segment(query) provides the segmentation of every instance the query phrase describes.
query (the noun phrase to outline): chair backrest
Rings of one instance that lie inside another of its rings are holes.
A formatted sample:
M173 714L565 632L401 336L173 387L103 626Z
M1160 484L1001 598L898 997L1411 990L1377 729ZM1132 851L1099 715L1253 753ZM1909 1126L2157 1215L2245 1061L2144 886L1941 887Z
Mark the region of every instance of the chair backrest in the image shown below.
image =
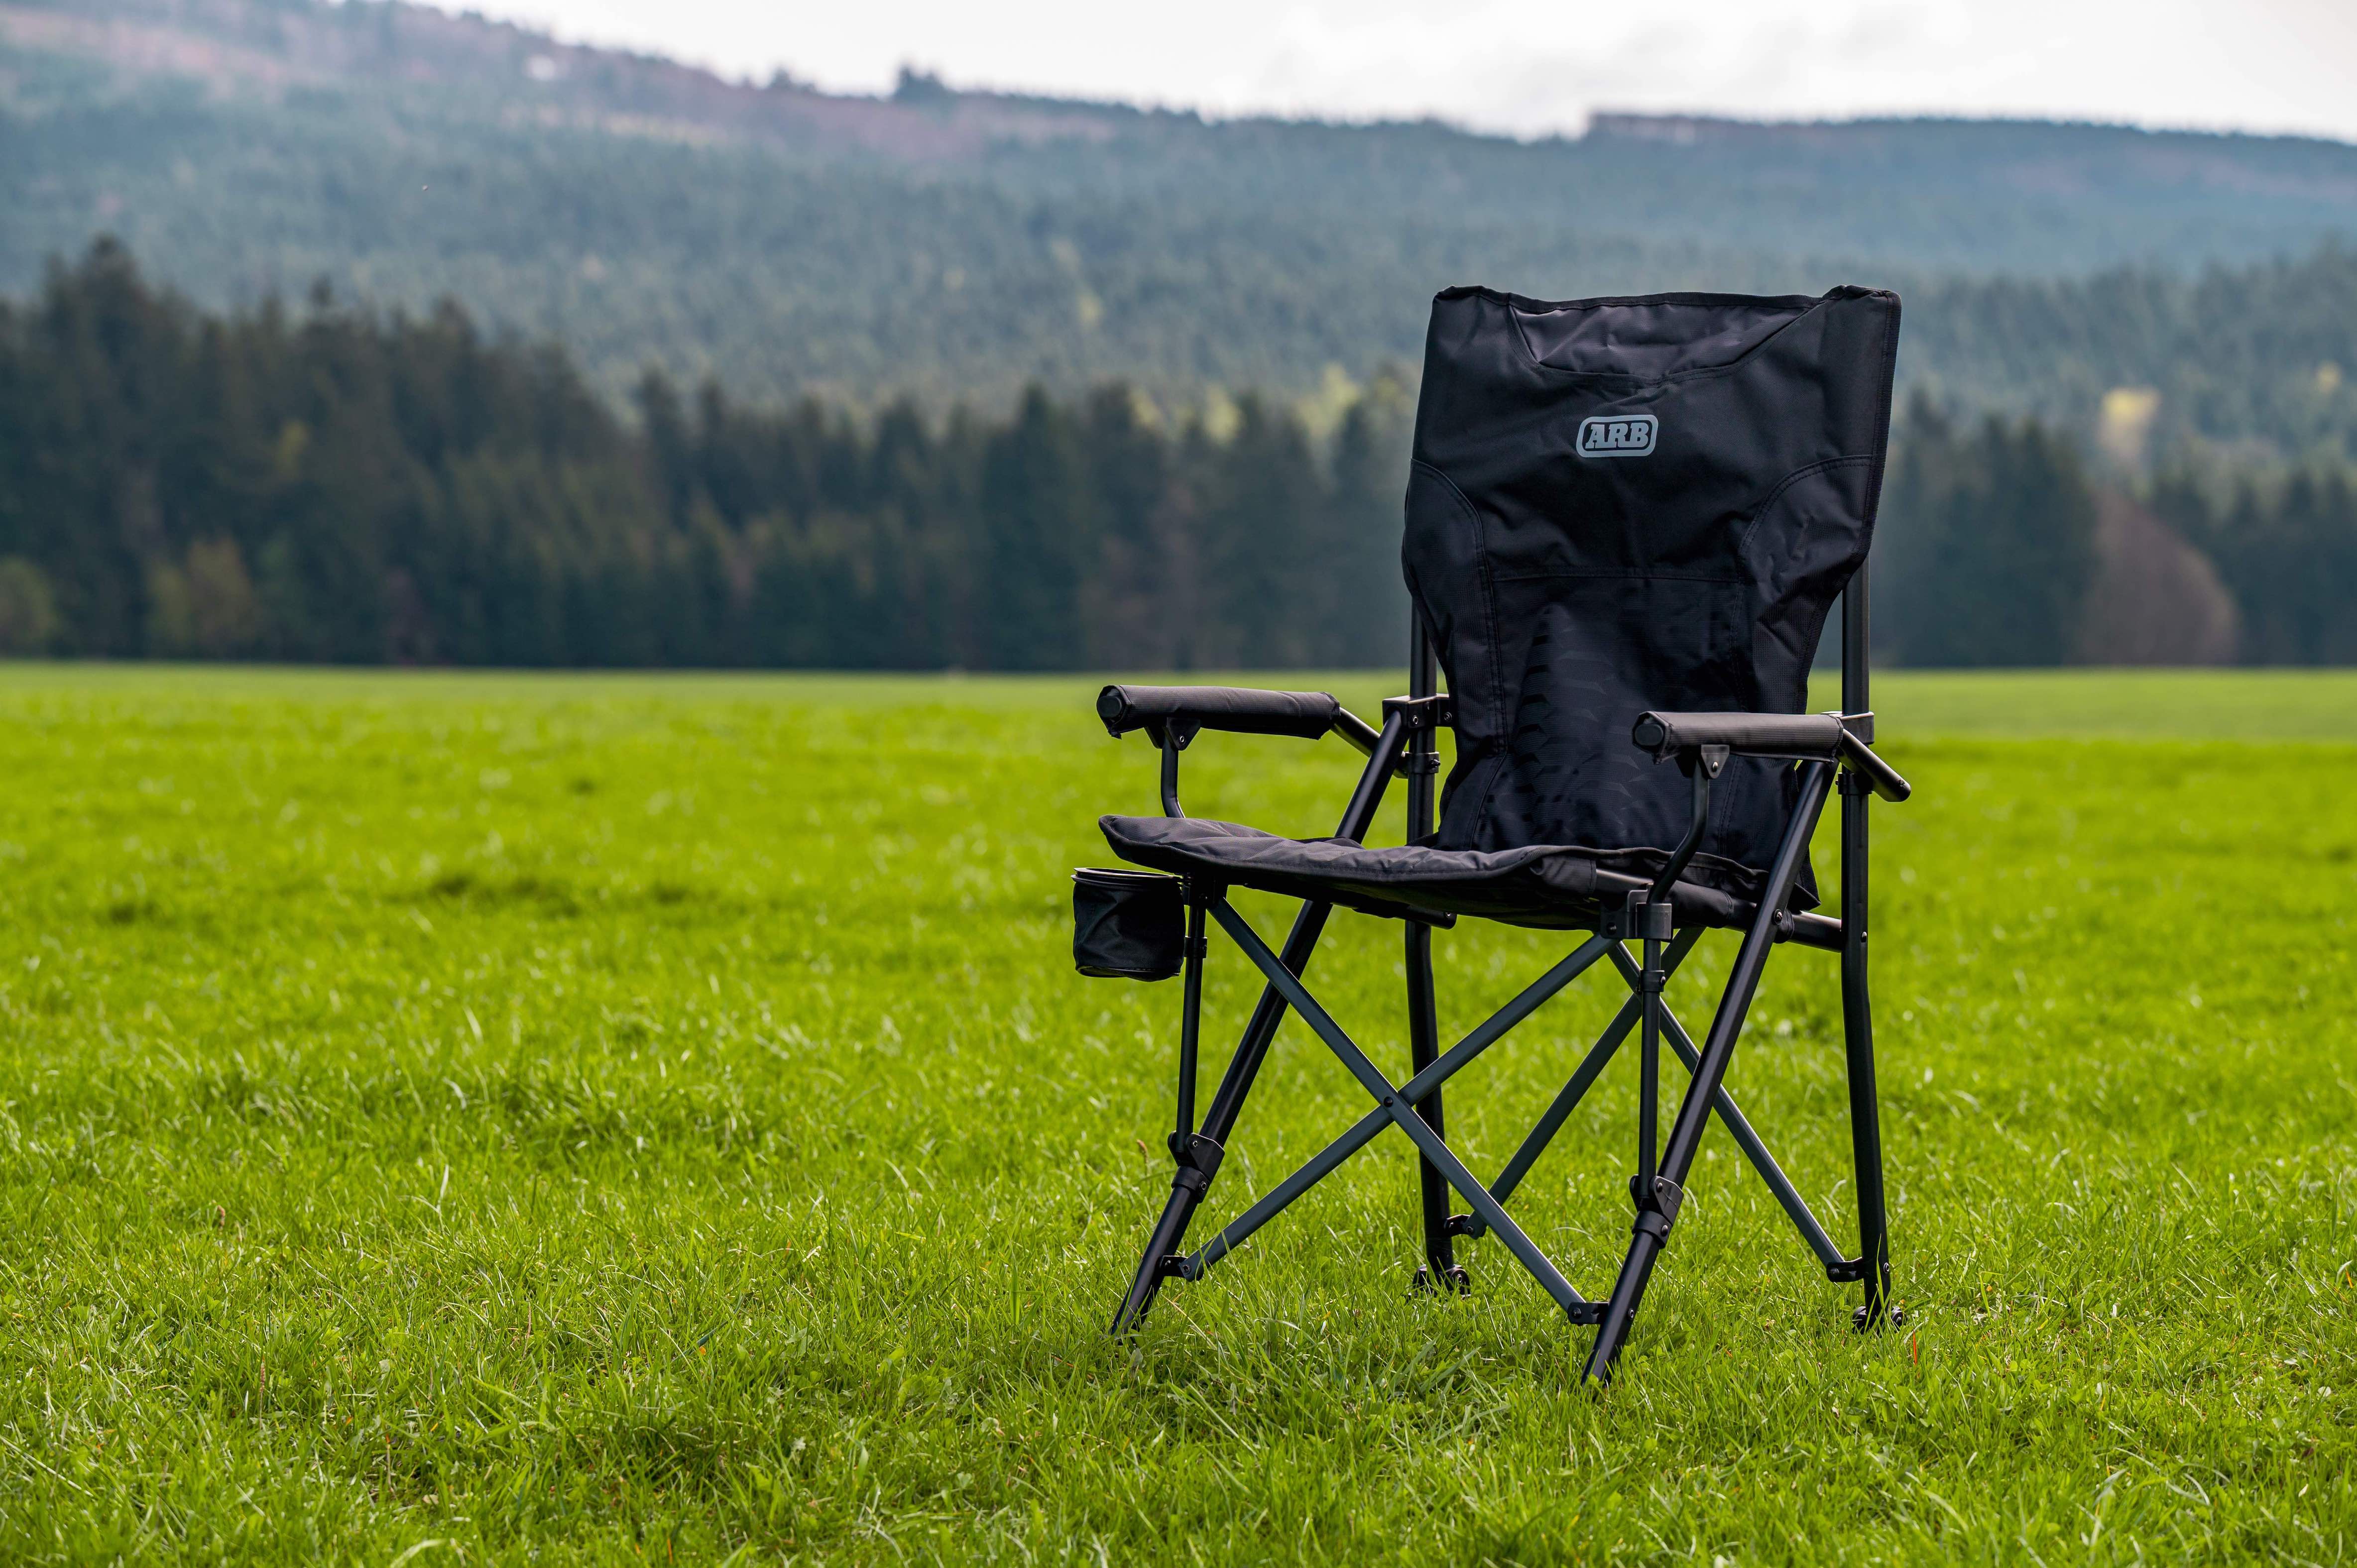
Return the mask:
M1458 759L1446 785L1437 842L1443 848L1493 850L1545 843L1656 855L1679 841L1689 813L1688 785L1630 744L1632 722L1644 710L1799 712L1828 610L1867 554L1884 466L1900 304L1890 293L1844 287L1817 299L1693 294L1547 303L1472 287L1437 295L1429 331L1406 506L1405 575L1454 699ZM1750 894L1781 830L1791 771L1771 761L1736 759L1719 782L1694 878Z

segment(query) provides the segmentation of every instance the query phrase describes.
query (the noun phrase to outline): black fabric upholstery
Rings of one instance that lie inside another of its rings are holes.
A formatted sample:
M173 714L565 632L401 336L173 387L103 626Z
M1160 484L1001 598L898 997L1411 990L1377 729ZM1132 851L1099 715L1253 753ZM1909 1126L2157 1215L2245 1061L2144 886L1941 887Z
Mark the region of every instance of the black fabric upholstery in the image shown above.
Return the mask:
M1604 886L1599 871L1641 875L1640 857L1609 855L1573 846L1534 845L1501 851L1451 851L1418 846L1367 847L1338 839L1293 840L1233 823L1200 819L1105 816L1099 822L1110 846L1124 860L1156 869L1292 897L1327 900L1371 914L1398 917L1415 911L1476 917L1541 929L1590 928L1607 902L1618 906L1625 891ZM1749 906L1712 886L1682 880L1672 893L1680 925L1738 926L1748 918ZM1722 879L1738 868L1717 866Z
M1342 710L1332 694L1218 687L1161 687L1111 684L1104 687L1098 700L1098 714L1116 738L1131 730L1171 721L1190 722L1207 729L1317 739L1329 732Z
M1900 302L1890 294L1845 287L1816 299L1695 295L1550 303L1461 287L1438 295L1431 319L1407 499L1404 569L1454 694L1458 758L1445 786L1437 850L1491 854L1546 845L1657 867L1684 833L1690 804L1686 781L1630 742L1642 712L1797 714L1828 608L1867 553L1884 463ZM1755 897L1791 803L1792 770L1770 759L1735 758L1717 782L1695 878L1735 897Z
M1838 720L1803 714L1809 666L1832 603L1867 553L1883 467L1900 306L1893 295L1845 287L1818 299L1687 295L1548 304L1483 289L1449 289L1435 300L1406 501L1405 573L1452 693L1458 757L1443 791L1439 832L1423 845L1376 849L1340 840L1292 840L1222 822L1103 817L1107 843L1131 864L1380 913L1448 912L1551 929L1585 927L1625 893L1605 873L1651 881L1687 829L1691 787L1658 760L1707 732L1710 744L1827 757L1841 744ZM1794 796L1795 776L1784 762L1737 756L1717 779L1702 844L1673 894L1680 924L1740 925L1759 896ZM1113 733L1176 720L1274 734L1322 735L1340 713L1326 694L1108 686L1099 710ZM1817 901L1805 867L1791 903L1803 910ZM1663 736L1635 743L1631 729L1649 714Z

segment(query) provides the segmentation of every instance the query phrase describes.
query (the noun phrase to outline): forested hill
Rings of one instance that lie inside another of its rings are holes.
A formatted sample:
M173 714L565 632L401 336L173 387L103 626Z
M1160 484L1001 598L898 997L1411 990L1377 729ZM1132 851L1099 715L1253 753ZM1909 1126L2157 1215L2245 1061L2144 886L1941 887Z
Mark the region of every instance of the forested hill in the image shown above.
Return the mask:
M0 293L28 295L47 261L115 231L166 280L209 305L245 305L327 278L342 295L422 308L447 294L497 325L566 342L597 387L617 399L648 362L766 403L813 390L872 409L904 391L940 409L963 398L1006 409L1032 379L1070 392L1116 376L1167 399L1221 386L1298 397L1417 359L1425 303L1438 285L1474 279L1553 297L1676 286L1816 292L1843 280L1897 285L1910 299L1905 377L1964 403L2039 411L2084 432L2114 388L2147 385L2162 393L2143 440L2190 433L2297 456L2356 446L2357 260L2331 239L2357 232L2357 147L2336 143L2018 123L1893 122L1787 126L1607 115L1585 137L1522 143L1426 124L1353 126L1244 121L964 92L914 76L888 101L823 94L790 81L739 85L664 60L565 47L519 28L379 0L4 0L0 27Z

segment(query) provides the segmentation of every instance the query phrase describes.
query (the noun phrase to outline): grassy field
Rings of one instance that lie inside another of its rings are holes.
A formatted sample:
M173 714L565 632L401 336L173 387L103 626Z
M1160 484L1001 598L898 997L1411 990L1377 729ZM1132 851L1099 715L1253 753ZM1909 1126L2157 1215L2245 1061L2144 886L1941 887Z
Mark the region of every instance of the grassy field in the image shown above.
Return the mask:
M1163 1191L1177 987L1081 980L1070 971L1067 868L1106 862L1094 815L1153 808L1149 753L1093 726L1082 682L421 676L16 668L0 671L11 777L0 813L0 1561L482 1562L2349 1562L2357 1548L2357 678L2284 675L1887 678L1884 748L1917 782L1913 802L1878 810L1878 994L1903 1332L1867 1338L1717 1132L1616 1388L1601 1397L1576 1383L1586 1344L1491 1240L1470 1246L1471 1298L1411 1299L1415 1215L1406 1145L1386 1138L1200 1284L1172 1286L1134 1347L1103 1333ZM1848 1233L1847 1143L1831 957L1782 951L1729 1082L1838 1235ZM1602 1292L1624 1241L1633 1069L1623 1059L1524 1187L1516 1209L1584 1290ZM1451 1133L1479 1172L1494 1172L1614 1000L1599 983L1569 993L1451 1087ZM1210 1206L1222 1219L1366 1109L1339 1065L1288 1024ZM1339 746L1211 736L1188 757L1189 809L1307 832L1329 832L1354 759ZM1340 918L1312 980L1381 1062L1402 1064L1396 925ZM1468 927L1439 938L1444 1032L1466 1027L1564 950L1561 940ZM1672 991L1697 1027L1733 941L1715 938ZM1251 997L1240 957L1214 948L1211 1016L1231 1028Z

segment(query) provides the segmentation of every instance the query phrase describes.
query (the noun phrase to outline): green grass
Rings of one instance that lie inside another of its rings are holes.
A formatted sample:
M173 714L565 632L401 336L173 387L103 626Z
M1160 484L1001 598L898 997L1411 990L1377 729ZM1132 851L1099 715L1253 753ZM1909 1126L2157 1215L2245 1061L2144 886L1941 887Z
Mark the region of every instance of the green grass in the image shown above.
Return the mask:
M2335 670L2267 671L2154 670L2057 674L2046 671L1911 672L1877 676L1874 693L1879 714L1910 736L1986 735L2001 736L2357 741L2357 671ZM1827 708L1839 706L1838 682L1826 682L1816 693Z
M1406 1147L1386 1138L1200 1284L1173 1286L1132 1348L1103 1332L1162 1192L1177 988L1081 980L1070 971L1066 869L1106 861L1094 814L1152 809L1150 757L1092 725L1084 682L432 677L15 668L0 673L10 778L0 805L0 1561L737 1562L2309 1562L2357 1556L2357 684L2345 675L1890 677L1878 690L1887 751L1918 783L1912 803L1878 810L1878 991L1903 1332L1866 1338L1718 1132L1616 1389L1577 1386L1585 1343L1491 1240L1469 1247L1473 1297L1411 1300L1415 1216ZM1833 960L1780 951L1729 1081L1839 1236L1852 1223ZM1632 1092L1624 1061L1573 1120L1516 1208L1582 1288L1601 1292L1624 1241ZM1457 1080L1450 1130L1478 1171L1494 1172L1614 998L1578 987ZM1366 1109L1338 1064L1288 1024L1211 1201L1222 1219ZM1307 832L1329 831L1352 760L1339 746L1210 736L1188 757L1190 808ZM1311 978L1382 1063L1402 1064L1396 925L1340 918ZM1439 938L1444 1027L1464 1028L1563 950L1560 940L1469 927ZM1716 938L1672 993L1697 1027L1732 940ZM1209 988L1214 1023L1232 1029L1251 992L1223 944Z

